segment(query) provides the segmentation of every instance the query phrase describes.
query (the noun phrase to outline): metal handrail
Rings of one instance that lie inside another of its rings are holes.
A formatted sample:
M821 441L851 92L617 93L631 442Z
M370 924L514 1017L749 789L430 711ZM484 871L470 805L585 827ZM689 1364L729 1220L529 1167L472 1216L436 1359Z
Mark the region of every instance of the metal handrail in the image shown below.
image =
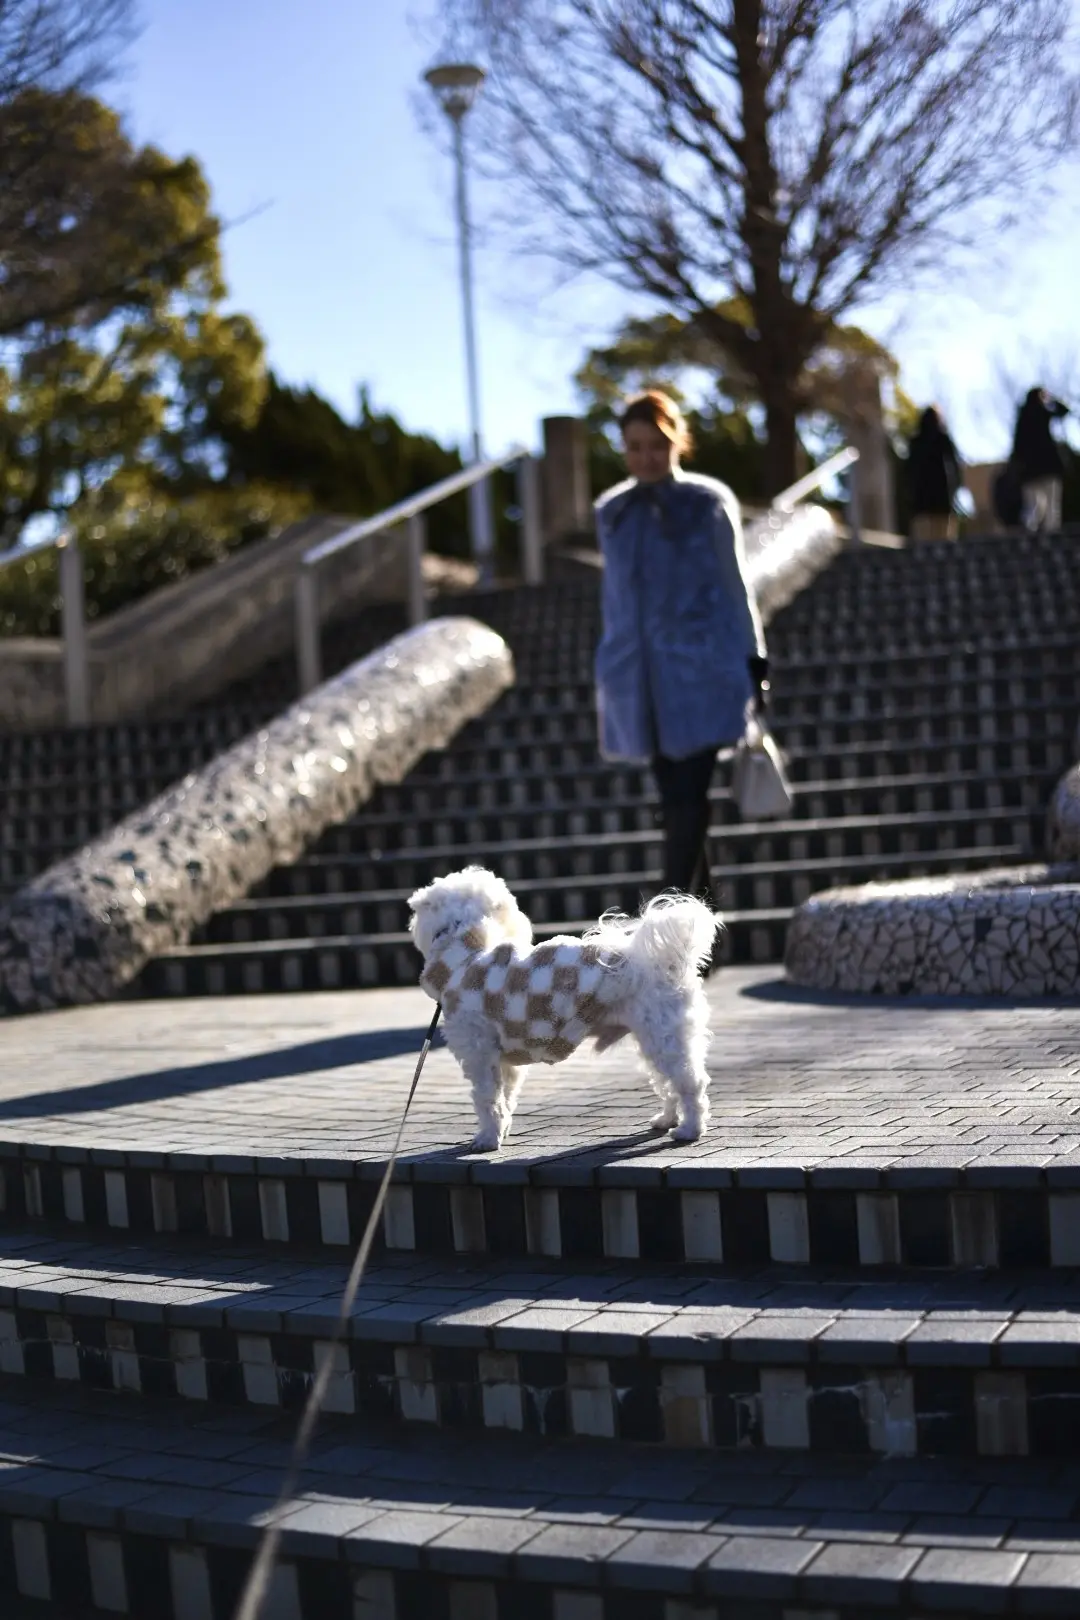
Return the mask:
M309 549L302 557L296 583L296 643L300 693L307 692L321 682L321 644L317 570L321 563L355 545L403 525L407 550L409 621L414 626L427 616L422 561L426 545L426 511L456 494L479 487L496 472L517 464L518 474L524 580L529 585L542 583L543 563L538 460L519 444L501 457L474 464L382 512L354 524Z
M772 509L787 512L804 496L816 490L829 478L845 470L859 460L859 451L853 447L847 447L835 454L775 497L770 504Z

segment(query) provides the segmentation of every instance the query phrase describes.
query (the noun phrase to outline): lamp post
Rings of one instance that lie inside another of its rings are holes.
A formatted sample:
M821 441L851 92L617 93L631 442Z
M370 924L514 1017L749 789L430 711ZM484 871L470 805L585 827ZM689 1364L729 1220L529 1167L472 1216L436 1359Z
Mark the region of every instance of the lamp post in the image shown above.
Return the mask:
M472 280L471 231L468 207L463 123L484 81L485 72L471 64L452 63L433 67L424 76L452 124L456 175L456 196L471 449L474 465L483 460L476 337ZM484 479L470 488L470 534L473 557L479 567L481 583L489 583L492 574L494 531L489 480Z

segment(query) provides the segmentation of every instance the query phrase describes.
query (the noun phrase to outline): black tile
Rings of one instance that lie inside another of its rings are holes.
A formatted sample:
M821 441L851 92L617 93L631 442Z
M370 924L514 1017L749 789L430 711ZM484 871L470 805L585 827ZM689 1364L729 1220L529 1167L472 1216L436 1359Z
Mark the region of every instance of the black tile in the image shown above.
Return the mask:
M113 1385L111 1358L109 1352L102 1346L79 1343L77 1347L80 1381L85 1387L101 1389L111 1389Z
M600 1259L604 1258L600 1191L589 1187L558 1189L562 1256L568 1259Z
M433 1378L436 1383L478 1383L479 1375L477 1352L471 1348L447 1346L433 1346L430 1352Z
M920 1266L948 1266L950 1261L948 1193L943 1192L901 1190L898 1197L902 1257L906 1264Z
M172 1354L172 1348L170 1330L161 1323L135 1323L133 1336L135 1348L140 1357L155 1358L168 1361Z
M320 1559L302 1558L296 1560L300 1613L322 1620L353 1620L352 1573L345 1565Z
M81 1169L84 1215L88 1226L94 1228L106 1227L108 1223L104 1170L93 1166L83 1165Z
M912 1372L919 1454L974 1457L977 1453L973 1377L970 1368L916 1368Z
M640 1256L643 1260L665 1262L681 1262L684 1256L681 1210L681 1202L677 1192L660 1189L640 1188L637 1192L637 1208Z
M313 1341L304 1335L282 1333L270 1335L271 1353L275 1365L280 1369L311 1374L314 1370L314 1360Z
M729 1265L768 1264L770 1259L767 1195L765 1190L739 1188L720 1190L721 1224L724 1261Z
M232 1236L235 1241L261 1243L263 1239L263 1233L260 1202L256 1177L247 1175L229 1175L228 1182L231 1214Z
M350 1361L354 1373L361 1378L395 1377L394 1345L385 1342L366 1340L356 1340L349 1345Z
M406 1571L394 1571L395 1593L395 1620L449 1620L449 1585L445 1579L433 1573Z
M496 1583L497 1620L552 1620L552 1600L550 1587L532 1582L518 1582L507 1580Z
M176 1364L170 1359L146 1356L140 1358L139 1364L141 1388L144 1395L157 1398L172 1398L177 1394L176 1379Z
M290 1240L296 1242L314 1246L323 1243L319 1205L318 1184L315 1179L293 1176L286 1180L286 1199Z
M123 1546L130 1615L135 1616L157 1616L163 1613L163 1596L171 1591L167 1541L155 1537L129 1534L123 1537ZM215 1606L215 1613L231 1614L232 1608ZM165 1614L171 1614L172 1610L166 1598Z
M54 1378L54 1370L51 1344L43 1339L37 1339L23 1342L24 1367L26 1376L50 1380Z
M208 1230L202 1175L184 1172L177 1174L174 1179L176 1196L178 1227L179 1232L184 1234L205 1235Z
M416 1248L420 1253L441 1254L453 1254L454 1248L449 1187L440 1184L419 1182L412 1186L414 1225Z
M649 1442L661 1442L664 1437L662 1412L657 1384L654 1380L642 1380L627 1384L617 1379L613 1370L611 1375L613 1387L616 1391L616 1409L619 1438L626 1441Z
M129 1230L135 1233L152 1233L154 1229L151 1178L149 1171L129 1168L123 1172L125 1179Z
M18 1158L5 1158L3 1163L6 1197L6 1218L8 1222L25 1220L26 1216L25 1190L23 1176L23 1161Z
M38 1166L39 1171L43 1213L46 1219L59 1222L67 1220L64 1204L62 1173L62 1166L53 1162L40 1162Z
M59 1605L68 1605L78 1610L89 1609L92 1601L88 1553L85 1532L81 1527L51 1522L47 1527L48 1560L51 1574L53 1601Z
M1008 1190L997 1193L999 1265L1004 1268L1042 1268L1050 1265L1050 1253L1047 1197L1041 1190L1021 1191Z
M810 1234L810 1261L816 1265L858 1265L859 1258L856 1197L854 1193L836 1190L821 1191L811 1190L807 1196L808 1217Z
M718 1447L728 1448L746 1444L761 1445L758 1370L753 1366L736 1363L709 1362L705 1364L706 1388L712 1399L714 1441Z
M1075 1459L1080 1455L1080 1372L1067 1369L1049 1369L1045 1371L1028 1370L1026 1375L1029 1448L1033 1456Z
M234 1616L251 1566L252 1554L248 1551L236 1548L212 1546L207 1549L207 1561L214 1620ZM153 1611L147 1610L148 1618Z
M520 1380L523 1385L545 1388L560 1387L565 1384L566 1376L565 1360L560 1354L528 1351L519 1353L518 1362Z
M16 1588L16 1573L10 1521L6 1516L0 1519L0 1592L13 1592Z
M811 1397L809 1405L810 1444L812 1450L831 1453L866 1454L871 1450L858 1387L864 1377L859 1369L830 1366L814 1370L811 1376Z
M523 1188L514 1186L483 1186L482 1200L488 1249L491 1254L520 1256L528 1253Z
M350 1230L352 1241L358 1244L373 1210L378 1184L373 1181L359 1181L355 1180L346 1184ZM385 1244L381 1220L376 1230L372 1245L372 1254L385 1254Z
M106 1321L105 1317L87 1316L74 1319L74 1327L77 1341L80 1347L104 1350L107 1344Z
M482 1428L484 1424L481 1389L478 1383L461 1380L449 1380L438 1384L437 1395L439 1422L447 1427L462 1428Z
M242 1367L237 1361L223 1362L206 1358L205 1365L208 1398L213 1401L229 1404L243 1404L246 1399Z
M287 1411L298 1411L303 1408L312 1385L312 1376L297 1370L277 1367L277 1378L280 1406Z

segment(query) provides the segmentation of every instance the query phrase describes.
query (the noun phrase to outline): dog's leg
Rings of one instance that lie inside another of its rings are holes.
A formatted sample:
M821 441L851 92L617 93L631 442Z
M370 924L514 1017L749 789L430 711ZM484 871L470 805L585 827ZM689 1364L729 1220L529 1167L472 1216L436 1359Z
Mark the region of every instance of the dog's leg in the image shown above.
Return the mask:
M528 1071L525 1067L517 1068L504 1062L501 1066L501 1083L500 1094L497 1106L500 1112L502 1121L502 1141L508 1134L520 1092Z
M478 1124L478 1132L471 1144L471 1151L484 1152L498 1149L504 1136L508 1118L502 1096L502 1078L497 1048L488 1053L471 1052L461 1066L472 1087L473 1101Z
M707 1044L708 1005L699 987L695 986L685 999L681 996L661 1008L652 1006L647 1025L635 1028L634 1032L646 1062L656 1069L670 1091L673 1109L677 1107L678 1124L665 1113L661 1116L677 1141L693 1141L705 1134L709 1116L708 1090L709 1078L705 1063Z
M665 1132L673 1128L678 1122L678 1105L676 1096L669 1082L660 1070L653 1063L645 1062L649 1080L661 1104L661 1108L650 1121L650 1127L659 1132Z

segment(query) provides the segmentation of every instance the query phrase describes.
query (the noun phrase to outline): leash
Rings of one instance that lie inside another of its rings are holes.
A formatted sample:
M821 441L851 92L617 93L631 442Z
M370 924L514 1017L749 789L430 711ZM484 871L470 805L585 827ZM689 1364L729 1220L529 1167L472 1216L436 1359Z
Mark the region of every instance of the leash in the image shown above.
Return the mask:
M269 1586L282 1533L282 1515L295 1490L301 1470L305 1462L334 1368L333 1351L345 1335L357 1293L364 1274L403 1138L405 1125L442 1011L441 1004L437 1004L425 1037L389 1159L379 1185L376 1197L348 1277L337 1320L302 1413L292 1454L281 1490L272 1510L234 1615L234 1620L258 1620Z

